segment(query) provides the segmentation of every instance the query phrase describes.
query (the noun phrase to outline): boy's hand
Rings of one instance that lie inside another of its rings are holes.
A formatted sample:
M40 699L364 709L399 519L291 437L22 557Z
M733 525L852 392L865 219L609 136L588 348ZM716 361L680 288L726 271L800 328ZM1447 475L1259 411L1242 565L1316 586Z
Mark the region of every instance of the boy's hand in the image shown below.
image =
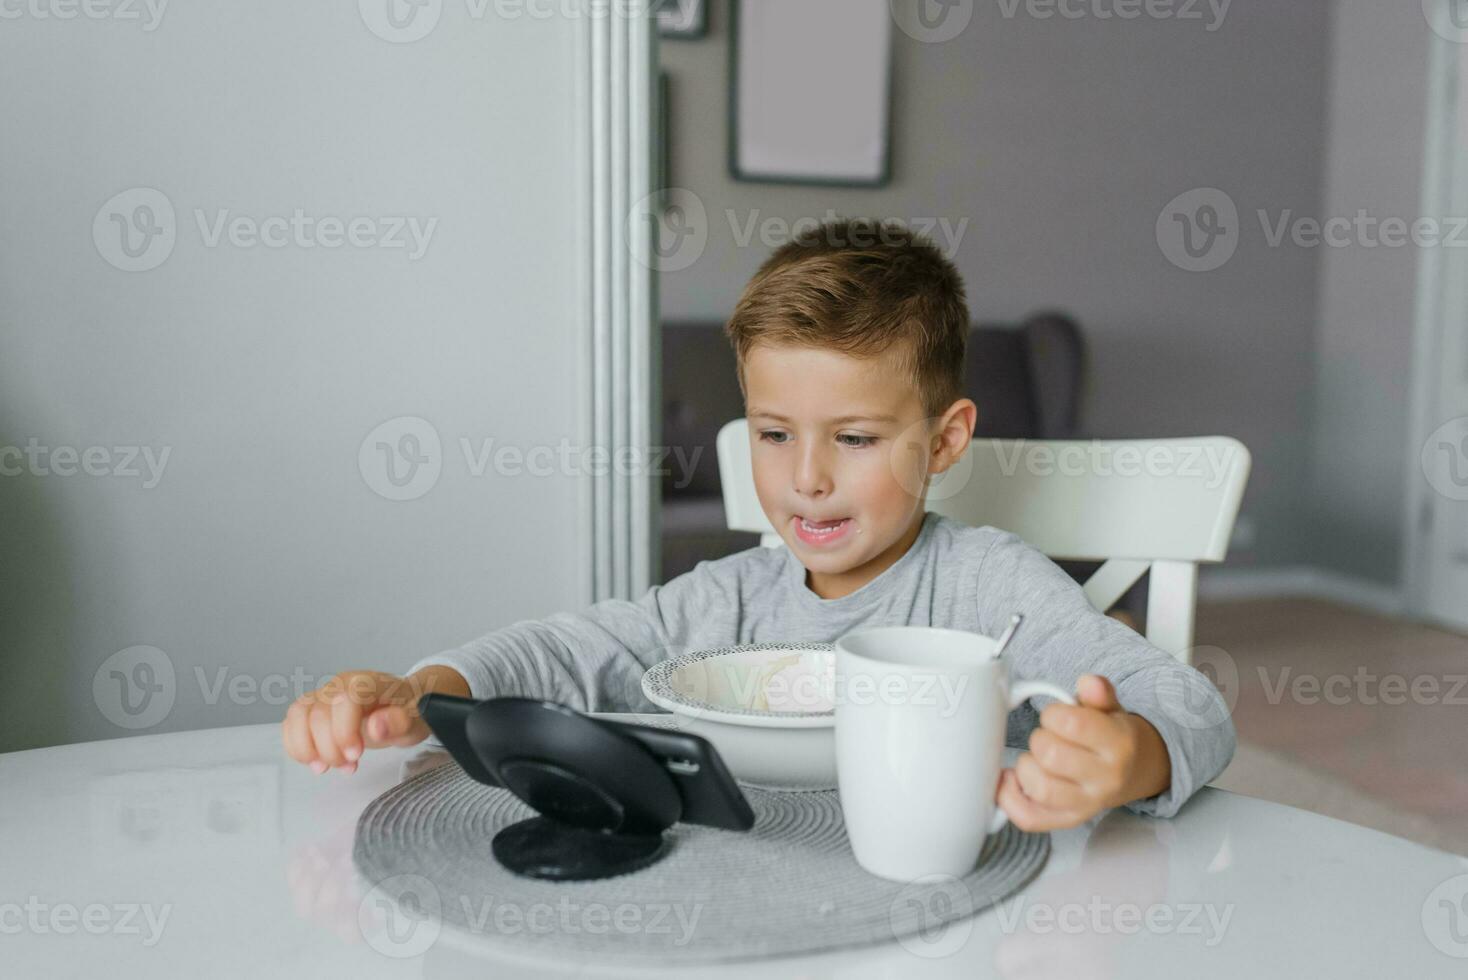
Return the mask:
M434 692L469 696L468 684L457 672L441 667L429 667L406 678L375 671L349 671L340 673L318 689L299 698L290 706L282 726L282 740L287 753L295 760L309 765L318 775L335 766L349 773L354 772L364 749L417 744L429 735L428 727L418 714L416 703L423 694Z
M1170 760L1160 735L1148 721L1121 708L1110 680L1096 675L1084 675L1077 686L1079 707L1056 702L1041 710L1040 725L1031 732L1028 751L1019 757L1013 769L1002 771L997 800L1015 825L1024 831L1037 832L1078 826L1103 810L1163 792L1170 783Z

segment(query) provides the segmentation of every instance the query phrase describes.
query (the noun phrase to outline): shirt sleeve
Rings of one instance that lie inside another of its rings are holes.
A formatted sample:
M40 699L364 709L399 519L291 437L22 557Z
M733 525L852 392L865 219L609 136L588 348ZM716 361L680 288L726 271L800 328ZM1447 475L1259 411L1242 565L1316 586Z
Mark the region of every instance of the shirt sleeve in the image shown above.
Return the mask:
M409 673L434 664L453 668L467 680L474 699L519 695L555 701L589 713L659 711L642 693L641 678L647 668L686 651L695 609L728 611L718 562L701 562L695 569L651 589L636 601L607 598L579 612L559 612L540 620L523 620L489 633L462 646L424 658L411 666Z
M1081 675L1091 673L1105 676L1114 684L1121 707L1146 719L1161 734L1171 765L1170 786L1161 794L1127 803L1125 808L1140 814L1171 818L1201 786L1216 778L1232 759L1237 741L1229 706L1215 685L1202 673L1148 642L1134 630L1092 608L1079 585L1043 554L1012 533L1000 531L981 561L978 579L979 621L985 634L997 635L1015 611L1026 616L1005 654L1015 679L1048 681L1073 692ZM1055 699L1039 696L1031 699L1035 712Z

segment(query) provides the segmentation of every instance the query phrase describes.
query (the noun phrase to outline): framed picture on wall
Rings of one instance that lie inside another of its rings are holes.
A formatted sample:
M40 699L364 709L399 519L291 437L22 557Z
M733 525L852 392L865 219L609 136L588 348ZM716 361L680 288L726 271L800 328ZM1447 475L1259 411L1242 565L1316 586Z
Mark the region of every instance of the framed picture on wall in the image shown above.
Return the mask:
M882 186L889 181L892 17L886 0L731 0L729 159L731 175L737 180L848 185Z
M694 39L703 37L706 32L706 7L705 0L661 0L657 13L658 21L658 32L660 37L675 39Z

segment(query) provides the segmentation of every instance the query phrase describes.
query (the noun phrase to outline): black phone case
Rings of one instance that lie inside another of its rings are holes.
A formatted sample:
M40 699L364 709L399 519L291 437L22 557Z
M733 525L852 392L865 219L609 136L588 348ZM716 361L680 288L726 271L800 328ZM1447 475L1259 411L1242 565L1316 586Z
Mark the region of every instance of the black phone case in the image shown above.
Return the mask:
M753 826L755 817L747 801L713 745L700 736L649 726L614 721L603 718L590 718L596 723L631 737L647 749L669 773L682 801L682 821L733 830L746 830ZM493 786L503 785L480 761L469 742L466 731L467 718L481 702L449 695L428 694L419 699L419 711L433 733L443 744L453 759L476 781Z
M594 719L638 740L654 754L673 777L683 801L684 811L682 819L687 822L727 829L746 830L754 824L754 815L747 801L713 745L700 736L650 726L600 719Z
M428 694L421 697L418 704L420 714L435 736L442 742L450 755L471 778L488 785L499 787L503 784L483 765L469 743L466 731L467 718L479 702L472 699L440 694Z

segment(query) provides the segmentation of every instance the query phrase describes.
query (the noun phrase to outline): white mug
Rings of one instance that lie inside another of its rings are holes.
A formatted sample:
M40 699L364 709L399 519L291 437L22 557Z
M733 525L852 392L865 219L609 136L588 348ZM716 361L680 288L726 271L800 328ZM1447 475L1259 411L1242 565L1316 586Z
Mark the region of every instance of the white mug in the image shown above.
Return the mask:
M1010 684L1008 660L994 658L995 640L977 633L931 627L899 626L859 630L841 637L835 644L835 727L838 788L847 834L858 863L872 874L903 882L938 873L960 878L975 867L986 837L1002 828L1008 818L996 802L1008 713L1033 695L1046 695L1073 705L1076 699L1058 686L1036 680Z

